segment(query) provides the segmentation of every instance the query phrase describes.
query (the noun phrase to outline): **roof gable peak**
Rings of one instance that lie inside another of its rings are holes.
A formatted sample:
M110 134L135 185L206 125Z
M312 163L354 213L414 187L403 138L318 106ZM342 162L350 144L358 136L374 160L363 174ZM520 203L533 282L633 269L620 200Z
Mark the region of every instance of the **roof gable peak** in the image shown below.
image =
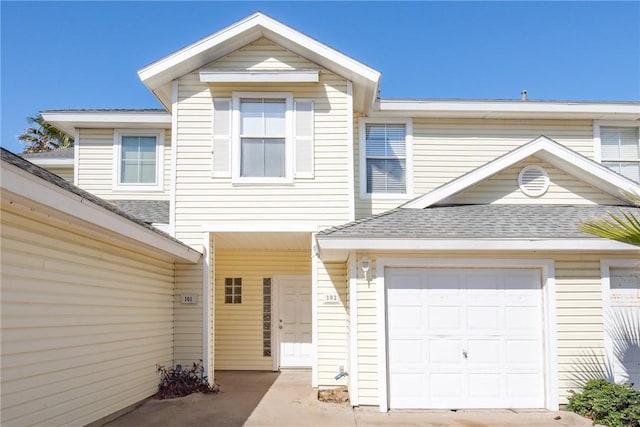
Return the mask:
M520 162L531 156L537 157L614 197L623 199L621 192L628 192L634 194L640 194L640 185L626 178L543 135L542 135L521 146L433 190L406 203L402 207L406 208L423 209L452 197Z

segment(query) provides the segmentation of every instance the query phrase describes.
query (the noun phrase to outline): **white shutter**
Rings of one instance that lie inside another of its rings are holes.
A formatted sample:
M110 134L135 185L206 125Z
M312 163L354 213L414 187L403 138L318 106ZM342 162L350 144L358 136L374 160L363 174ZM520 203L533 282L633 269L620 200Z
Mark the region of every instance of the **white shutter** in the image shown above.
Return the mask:
M314 174L314 143L313 132L314 128L313 113L313 100L296 99L294 102L295 138L294 152L295 154L295 178L313 178Z
M231 99L214 99L213 126L212 161L212 176L227 178L231 177Z

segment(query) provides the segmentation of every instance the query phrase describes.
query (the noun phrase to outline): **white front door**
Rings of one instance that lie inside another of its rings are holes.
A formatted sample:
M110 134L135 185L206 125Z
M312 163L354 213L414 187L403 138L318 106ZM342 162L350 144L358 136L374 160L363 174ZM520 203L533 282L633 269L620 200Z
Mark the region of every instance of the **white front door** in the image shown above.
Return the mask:
M312 335L311 278L307 276L276 276L275 281L275 288L278 295L278 304L276 316L276 323L279 354L279 367L310 367L312 363Z
M387 269L385 276L387 285L389 397L391 408L541 408L545 407L542 333L543 317L540 272L532 269L447 269L407 268L403 269Z
M610 267L610 288L609 292L610 306L606 318L606 331L611 344L610 354L612 371L615 383L633 383L635 389L640 390L640 268L622 268Z

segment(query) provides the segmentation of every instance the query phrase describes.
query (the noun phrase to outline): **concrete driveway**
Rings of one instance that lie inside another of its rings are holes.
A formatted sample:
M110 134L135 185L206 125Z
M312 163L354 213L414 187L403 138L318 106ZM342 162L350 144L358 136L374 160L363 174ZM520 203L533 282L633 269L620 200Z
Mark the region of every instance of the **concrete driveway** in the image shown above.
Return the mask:
M525 426L529 427L566 426L587 427L593 425L590 421L569 412L491 410L487 411L393 411L383 414L372 408L352 408L347 404L338 404L319 402L310 386L310 372L306 370L292 370L279 373L248 371L216 371L216 380L222 391L216 395L193 395L182 398L163 401L149 400L133 411L109 423L108 427L155 426L177 427L194 426L237 427L280 426L321 426L342 427L369 426L442 427L446 426L471 427Z

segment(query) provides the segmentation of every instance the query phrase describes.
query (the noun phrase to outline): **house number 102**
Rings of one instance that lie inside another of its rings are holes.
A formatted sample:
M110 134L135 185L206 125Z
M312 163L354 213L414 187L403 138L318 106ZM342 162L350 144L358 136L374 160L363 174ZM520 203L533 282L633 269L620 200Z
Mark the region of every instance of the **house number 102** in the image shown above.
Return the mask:
M339 302L339 298L337 294L338 293L327 293L329 294L325 294L324 304L338 304Z

